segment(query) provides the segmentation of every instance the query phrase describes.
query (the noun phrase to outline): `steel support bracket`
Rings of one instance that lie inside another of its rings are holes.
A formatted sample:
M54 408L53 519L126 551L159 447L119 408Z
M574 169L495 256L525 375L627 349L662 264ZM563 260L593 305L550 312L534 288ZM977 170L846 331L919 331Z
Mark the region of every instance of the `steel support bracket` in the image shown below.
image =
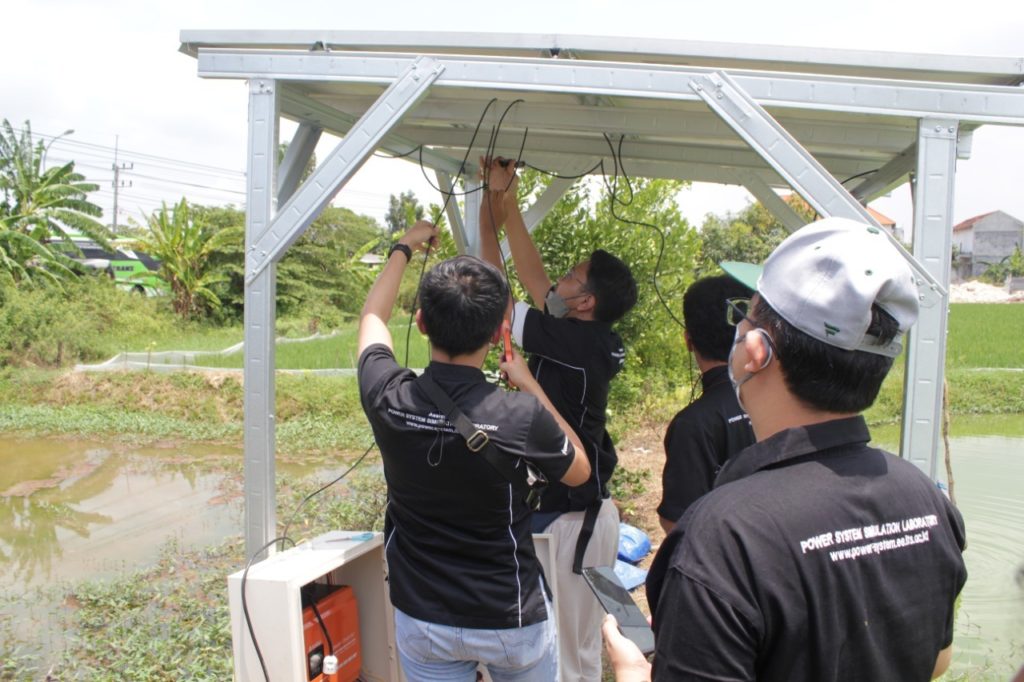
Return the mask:
M730 126L798 193L821 215L844 217L880 227L863 206L761 106L747 94L725 72L716 72L711 74L692 78L689 84L695 93ZM899 242L894 236L883 230L915 271L921 305L932 306L944 299L947 290Z
M287 150L278 170L278 185L277 200L279 204L286 202L293 194L301 179L302 174L313 155L316 146L322 134L322 128L308 123L301 123L288 146Z
M399 77L364 114L340 143L280 210L266 232L246 255L246 283L251 283L269 264L278 260L374 151L384 136L427 91L444 69L441 63L429 57L418 57L403 75Z

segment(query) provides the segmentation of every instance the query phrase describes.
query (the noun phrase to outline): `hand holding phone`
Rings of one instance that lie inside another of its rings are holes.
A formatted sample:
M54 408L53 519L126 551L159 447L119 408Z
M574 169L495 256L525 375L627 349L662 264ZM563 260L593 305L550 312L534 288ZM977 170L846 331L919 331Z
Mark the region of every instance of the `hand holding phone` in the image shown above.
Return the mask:
M653 632L647 619L617 577L610 566L583 567L583 576L606 612L614 616L618 624L619 631L636 645L644 655L654 653L655 645Z

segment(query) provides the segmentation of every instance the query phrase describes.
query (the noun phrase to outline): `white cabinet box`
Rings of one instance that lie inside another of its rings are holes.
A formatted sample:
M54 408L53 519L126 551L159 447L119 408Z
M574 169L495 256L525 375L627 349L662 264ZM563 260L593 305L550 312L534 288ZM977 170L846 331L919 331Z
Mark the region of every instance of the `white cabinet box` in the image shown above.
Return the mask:
M306 666L300 589L307 584L318 581L351 586L358 604L362 662L362 678L368 682L392 682L400 679L395 642L393 613L385 580L386 571L382 533L335 531L270 557L251 567L245 580L246 602L250 621L271 682L306 682L308 678ZM228 576L234 662L234 674L236 682L263 682L264 677L243 613L241 593L243 571Z
M274 555L251 567L245 580L246 602L250 621L271 682L307 682L307 676L300 589L316 581L351 586L358 604L362 663L362 679L368 682L397 682L405 679L401 672L395 645L394 617L386 580L386 564L382 533L332 531L299 546ZM243 570L228 576L235 682L264 682L264 677L243 613L241 594ZM555 538L548 534L534 534L535 550L547 576L557 550ZM552 585L554 611L558 609L558 593ZM484 680L490 679L484 669Z

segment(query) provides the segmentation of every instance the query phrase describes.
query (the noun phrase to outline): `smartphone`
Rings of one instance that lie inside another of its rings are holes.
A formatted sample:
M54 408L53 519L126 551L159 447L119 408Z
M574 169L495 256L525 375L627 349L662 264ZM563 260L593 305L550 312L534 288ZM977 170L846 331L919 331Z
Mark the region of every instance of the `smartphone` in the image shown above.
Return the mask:
M654 635L646 617L633 600L614 572L613 568L605 566L583 568L583 576L606 612L615 617L621 633L636 644L645 655L653 653L655 648Z

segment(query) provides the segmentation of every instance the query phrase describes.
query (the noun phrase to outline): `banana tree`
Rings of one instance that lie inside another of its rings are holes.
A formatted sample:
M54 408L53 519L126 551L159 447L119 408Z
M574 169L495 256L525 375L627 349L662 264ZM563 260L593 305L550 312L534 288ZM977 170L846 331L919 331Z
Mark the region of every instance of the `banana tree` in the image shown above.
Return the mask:
M88 182L83 175L76 172L74 161L45 169L47 146L40 140L34 143L29 122L19 134L5 118L0 129L0 268L19 280L43 279L55 282L75 271L76 265L62 250L53 248L54 243L65 242L65 250L73 252L72 234L83 235L109 249L109 230L97 220L103 210L87 198L89 194L99 188L96 184Z
M210 256L238 236L230 229L214 230L208 227L183 199L170 210L165 204L147 217L147 233L138 239L139 248L161 262L157 275L170 286L173 299L172 304L174 311L183 318L197 317L209 310L219 308L221 303L212 286L227 280L224 271L210 267Z

